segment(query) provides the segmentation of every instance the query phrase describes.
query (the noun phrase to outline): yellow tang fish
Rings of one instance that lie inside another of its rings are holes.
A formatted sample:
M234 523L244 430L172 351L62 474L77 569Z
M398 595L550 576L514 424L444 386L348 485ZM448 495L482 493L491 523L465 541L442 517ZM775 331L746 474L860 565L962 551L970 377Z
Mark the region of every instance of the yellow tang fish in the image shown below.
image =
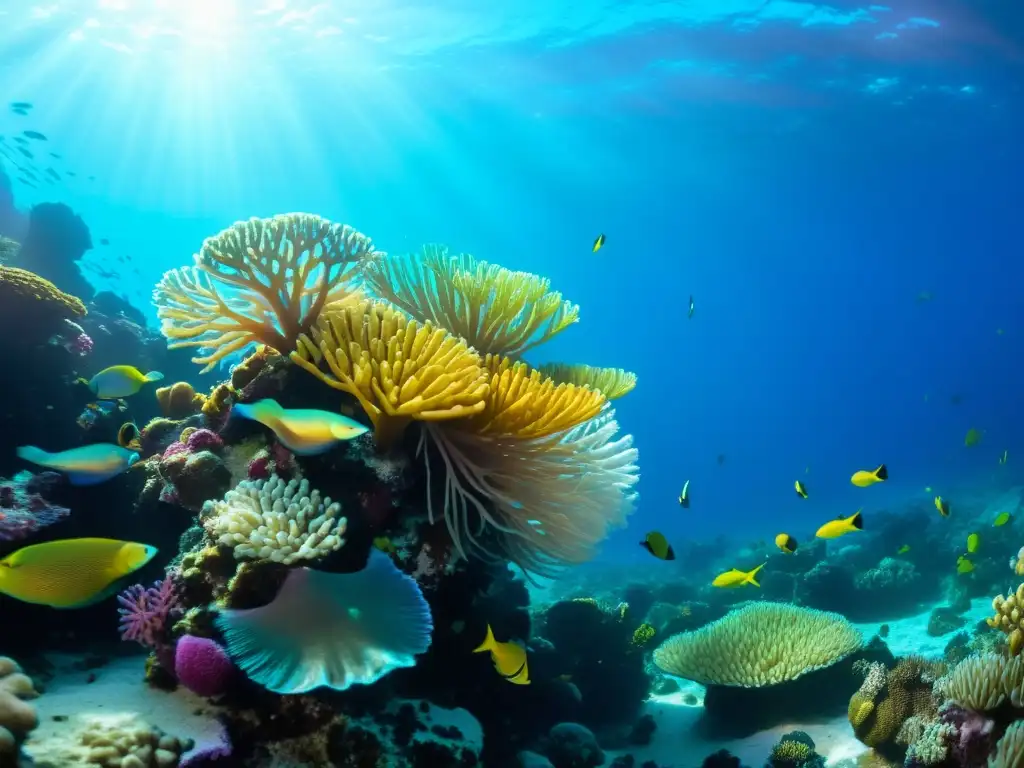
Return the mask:
M981 432L975 428L970 428L965 436L964 445L967 447L971 447L978 444L981 440L982 436Z
M686 508L690 508L690 499L688 490L690 482L687 479L678 498L678 501L681 507Z
M640 545L657 558L664 560L674 560L675 556L674 551L664 535L657 531L653 531L646 534L644 541L640 542Z
M116 591L119 580L147 564L157 552L156 547L138 543L100 538L80 538L54 541L23 547L0 561L0 592L25 602L45 605L56 608L79 608L98 602Z
M859 487L867 487L876 483L884 481L888 479L887 465L883 464L871 471L860 470L854 473L851 479L851 483Z
M490 652L495 668L500 676L512 683L520 685L530 685L526 650L515 642L497 642L488 623L485 639L482 644L474 649L473 653Z
M858 510L856 513L848 518L838 518L822 525L816 532L816 537L825 539L836 538L846 534L862 530L863 524L861 510Z
M934 504L941 517L950 517L950 506L948 501L943 500L941 496L936 496L934 499Z
M713 579L712 586L723 588L734 588L744 586L748 584L759 587L761 586L756 579L756 575L766 564L762 564L747 573L735 568L720 574Z
M89 389L100 399L108 400L128 397L137 393L145 384L163 381L164 375L158 371L154 371L144 374L132 365L117 365L106 368L95 375L88 382Z
M231 412L260 423L272 430L279 441L295 454L305 456L321 454L331 449L339 442L357 438L368 431L368 427L340 414L327 411L310 409L285 409L272 399L264 399L252 404L236 404Z
M801 481L797 480L794 485L797 495L804 499L808 498L808 494L805 485Z
M1012 520L1012 515L1008 512L1004 511L997 516L994 521L993 524L994 527L1000 527L1005 525Z
M140 455L136 452L112 443L97 443L55 453L51 453L34 446L22 446L17 449L17 456L24 460L64 474L72 485L81 486L94 485L115 477L128 469L138 461Z
M595 240L592 247L592 253L596 253L602 248L606 241L605 235L601 232Z
M797 550L798 546L796 539L786 533L780 533L775 538L775 544L781 551L788 554L792 554Z
M967 552L971 554L977 552L980 544L980 535L976 532L971 532L967 538Z
M957 572L960 574L967 574L972 572L975 568L974 564L966 557L961 555L957 561Z

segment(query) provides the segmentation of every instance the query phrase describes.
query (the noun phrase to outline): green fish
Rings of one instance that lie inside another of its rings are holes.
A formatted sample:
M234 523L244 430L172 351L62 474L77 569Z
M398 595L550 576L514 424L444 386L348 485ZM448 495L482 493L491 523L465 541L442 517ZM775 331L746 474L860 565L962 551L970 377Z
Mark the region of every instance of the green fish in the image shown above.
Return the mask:
M1005 525L1011 521L1012 517L1011 513L1005 511L997 515L993 523L993 527L1000 527Z
M71 484L77 486L95 485L117 476L128 469L138 461L139 454L115 444L105 443L97 443L55 453L51 453L34 446L22 446L17 449L17 456L23 460L65 474Z
M164 377L162 373L155 371L144 374L133 366L125 365L119 365L105 368L90 379L88 383L89 388L100 399L117 399L126 397L136 394L145 384L161 381Z
M981 432L974 428L970 428L965 436L964 445L967 447L971 447L978 444L981 440L982 436Z
M640 545L657 558L664 560L675 560L675 555L674 551L663 534L657 531L653 531L646 534L644 541L640 542Z
M279 441L295 454L305 456L321 454L331 449L339 442L357 438L368 431L368 427L340 414L327 411L310 409L285 409L272 399L264 399L252 404L235 404L232 413L258 422L272 430Z

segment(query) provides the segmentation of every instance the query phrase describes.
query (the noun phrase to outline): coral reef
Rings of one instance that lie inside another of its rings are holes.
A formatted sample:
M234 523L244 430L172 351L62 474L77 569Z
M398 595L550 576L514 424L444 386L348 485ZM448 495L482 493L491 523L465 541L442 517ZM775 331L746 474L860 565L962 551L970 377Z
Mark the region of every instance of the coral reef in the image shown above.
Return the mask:
M876 662L859 664L864 680L860 688L849 700L848 717L858 739L882 754L901 756L908 743L916 743L915 739L909 739L902 744L898 738L901 730L912 717L925 724L937 719L938 711L932 695L932 686L944 671L944 664L928 662L918 657L901 658L891 670ZM922 734L914 734L919 739Z
M19 765L18 754L21 744L29 733L38 726L38 718L34 707L26 702L38 696L31 679L24 675L20 667L10 658L0 656L0 768L15 768Z
M0 542L17 541L31 536L40 530L69 516L70 510L47 500L46 496L52 489L53 485L61 480L60 475L53 472L44 472L37 475L23 470L10 480L0 479Z
M181 755L191 747L190 742L184 742L148 724L134 714L83 717L70 738L58 740L34 747L32 765L38 768L65 768L78 765L99 766L103 768L171 768L178 765Z
M1005 596L997 595L993 600L992 605L995 615L987 620L988 626L999 629L1007 635L1010 655L1017 656L1024 647L1024 629L1021 625L1021 620L1024 615L1024 584L1020 584L1016 591Z

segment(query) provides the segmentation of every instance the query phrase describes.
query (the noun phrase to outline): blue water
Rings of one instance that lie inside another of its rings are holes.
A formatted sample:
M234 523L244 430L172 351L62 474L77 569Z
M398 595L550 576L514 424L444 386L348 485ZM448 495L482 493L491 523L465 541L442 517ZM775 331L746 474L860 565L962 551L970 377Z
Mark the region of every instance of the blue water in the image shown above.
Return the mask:
M619 420L641 449L641 502L629 530L612 537L605 558L646 560L636 541L657 528L676 541L727 533L745 540L788 530L799 538L836 514L893 507L937 489L1020 483L1023 458L1021 247L1024 11L1002 2L896 0L885 5L749 0L587 2L567 12L537 0L382 2L115 0L24 3L0 0L0 102L31 101L31 116L0 114L0 134L32 128L47 134L55 168L78 172L56 185L13 189L18 206L59 199L84 215L98 244L85 260L106 268L126 254L137 268L94 283L123 293L155 319L148 295L164 270L187 264L203 240L238 219L303 209L351 224L394 253L437 241L507 267L539 272L582 308L581 321L531 358L626 367L637 372L641 384L618 404ZM865 490L849 485L853 470L889 464L891 482ZM684 480L691 479L692 508L680 511L675 500ZM801 501L791 489L796 478L806 482L812 498ZM981 445L964 448L966 431L984 429ZM602 231L608 244L595 255L589 246Z

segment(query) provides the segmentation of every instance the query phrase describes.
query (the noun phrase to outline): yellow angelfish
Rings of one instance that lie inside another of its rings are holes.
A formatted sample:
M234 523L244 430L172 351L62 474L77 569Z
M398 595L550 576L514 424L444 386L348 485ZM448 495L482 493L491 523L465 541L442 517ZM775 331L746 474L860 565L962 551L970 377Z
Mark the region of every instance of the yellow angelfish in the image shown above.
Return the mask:
M958 557L956 572L961 575L971 573L975 568L973 563L965 556L962 555Z
M164 377L162 373L155 371L144 374L132 365L117 365L106 368L95 375L88 382L89 389L100 399L116 399L128 397L137 393L145 384L161 381Z
M967 551L970 555L976 553L980 545L980 535L976 532L971 532L967 538Z
M761 586L756 579L756 575L766 564L762 564L750 571L744 572L735 568L720 574L713 579L712 586L723 588L735 588L744 586L748 584L759 587Z
M17 456L24 460L64 474L72 485L81 486L94 485L115 477L128 469L138 461L140 455L136 452L112 443L97 443L55 453L51 453L34 446L22 446L17 449Z
M119 580L147 564L158 551L155 547L139 543L99 538L80 538L53 541L21 548L0 561L0 592L24 602L46 605L55 608L81 608L102 600L116 590Z
M848 533L859 531L863 529L863 521L860 509L855 514L848 518L838 518L822 525L816 532L816 537L829 539L832 538L837 538Z
M327 411L310 409L285 409L272 399L264 399L252 404L236 404L231 412L260 423L272 430L280 442L295 454L305 456L321 454L331 449L339 442L357 438L368 431L368 427L340 414Z
M473 653L490 652L492 661L499 675L513 684L522 685L530 685L526 650L517 643L496 641L489 623L483 644L474 649Z
M851 483L859 487L867 487L876 483L884 481L888 479L887 465L883 464L873 471L861 470L854 473L851 478Z

